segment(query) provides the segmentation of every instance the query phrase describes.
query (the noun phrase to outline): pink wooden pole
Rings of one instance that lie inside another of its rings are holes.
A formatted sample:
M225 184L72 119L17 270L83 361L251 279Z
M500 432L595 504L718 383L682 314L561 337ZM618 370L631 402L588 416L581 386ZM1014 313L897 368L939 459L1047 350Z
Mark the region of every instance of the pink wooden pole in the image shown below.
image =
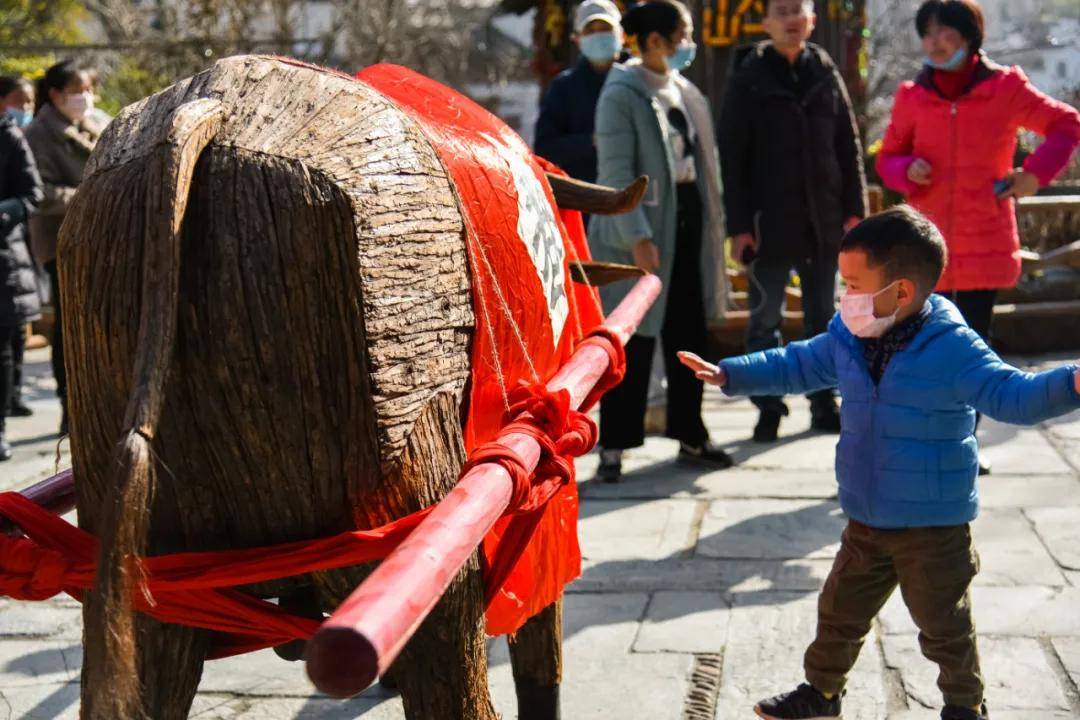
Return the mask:
M75 508L76 502L73 473L72 469L67 469L20 492L24 496L45 509L57 515L63 515ZM19 536L21 533L16 526L5 518L0 518L0 533Z
M386 558L319 629L307 646L306 658L308 675L319 690L335 697L349 697L362 691L386 671L508 505L513 487L509 474L498 464L486 463L473 468L394 552ZM586 346L578 349L548 384L549 390L568 390L576 409L608 369L609 357L601 348ZM625 344L659 294L662 283L653 275L641 278L604 324ZM531 472L539 461L541 450L533 438L517 433L506 433L496 441L517 453Z

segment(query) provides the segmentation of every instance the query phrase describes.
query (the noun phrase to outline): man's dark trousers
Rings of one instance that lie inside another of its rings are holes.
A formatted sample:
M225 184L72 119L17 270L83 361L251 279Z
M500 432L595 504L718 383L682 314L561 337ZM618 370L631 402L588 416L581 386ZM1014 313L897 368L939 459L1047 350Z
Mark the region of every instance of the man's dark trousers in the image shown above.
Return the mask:
M792 266L755 262L748 266L750 319L746 347L748 353L780 347L782 340L781 331L782 313L785 303L785 289L790 279ZM796 263L794 267L799 276L802 292L805 335L810 338L826 331L835 311L835 299L837 266L836 261L813 258ZM782 401L779 397L756 396L751 398L758 409L778 411ZM832 402L833 391L829 389L808 395L812 403Z

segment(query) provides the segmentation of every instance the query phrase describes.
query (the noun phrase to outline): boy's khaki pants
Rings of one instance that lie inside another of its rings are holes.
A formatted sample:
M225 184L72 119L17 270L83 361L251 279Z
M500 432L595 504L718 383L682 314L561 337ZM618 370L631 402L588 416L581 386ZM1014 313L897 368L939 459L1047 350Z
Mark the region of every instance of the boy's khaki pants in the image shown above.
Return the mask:
M819 599L817 636L806 652L804 663L807 680L821 692L840 693L874 619L898 584L915 624L920 628L919 641L923 654L939 666L938 684L948 705L976 707L982 703L984 691L971 612L969 585L979 569L979 558L973 546L969 525L880 531L852 520L843 532L841 546Z

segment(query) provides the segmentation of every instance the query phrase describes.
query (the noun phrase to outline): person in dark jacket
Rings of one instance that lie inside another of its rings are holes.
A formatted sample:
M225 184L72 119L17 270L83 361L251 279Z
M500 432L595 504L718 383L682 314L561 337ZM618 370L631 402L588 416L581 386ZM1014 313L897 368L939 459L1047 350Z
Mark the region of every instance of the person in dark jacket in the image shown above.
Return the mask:
M594 140L594 121L597 102L608 72L622 52L623 38L619 9L609 0L586 0L575 10L574 37L582 55L575 65L554 78L542 100L536 127L534 146L537 154L561 167L572 177L594 183L597 175L597 153Z
M64 61L49 68L38 82L36 118L24 131L32 150L44 184L45 197L37 211L30 219L30 231L34 258L49 274L55 322L52 340L52 366L63 411L60 434L67 434L66 377L63 350L62 321L56 253L57 238L68 207L81 181L85 165L109 117L94 110L93 76L90 70L75 61Z
M0 113L0 410L6 410L11 402L16 373L21 374L21 342L17 339L23 336L25 324L41 317L36 274L27 243L27 219L43 198L42 182L27 143L11 117ZM12 451L5 438L7 412L0 412L0 461L11 459Z
M719 127L719 138L727 223L733 258L748 265L751 316L747 339L748 353L780 346L785 289L794 267L800 276L806 336L811 337L824 331L834 313L838 247L845 230L855 225L866 213L866 185L859 136L845 84L825 50L807 41L814 27L813 3L808 0L767 0L764 26L771 39L740 50L724 100ZM789 410L780 397L754 397L761 414L753 436L759 443L776 441L780 420ZM811 394L812 428L838 433L840 420L832 389Z

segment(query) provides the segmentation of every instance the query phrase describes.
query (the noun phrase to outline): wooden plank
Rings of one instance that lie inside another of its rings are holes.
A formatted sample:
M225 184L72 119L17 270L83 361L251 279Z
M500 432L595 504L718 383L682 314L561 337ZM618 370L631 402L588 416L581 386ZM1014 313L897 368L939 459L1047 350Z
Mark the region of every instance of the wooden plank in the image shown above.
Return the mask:
M1043 266L1050 265L1066 265L1075 268L1080 269L1080 240L1044 253L1040 257L1039 265Z
M1039 195L1022 198L1017 201L1017 212L1049 212L1065 210L1080 211L1080 194L1072 195Z
M994 318L1028 318L1074 316L1080 316L1080 300L1043 302L1016 304L999 304L994 307Z

